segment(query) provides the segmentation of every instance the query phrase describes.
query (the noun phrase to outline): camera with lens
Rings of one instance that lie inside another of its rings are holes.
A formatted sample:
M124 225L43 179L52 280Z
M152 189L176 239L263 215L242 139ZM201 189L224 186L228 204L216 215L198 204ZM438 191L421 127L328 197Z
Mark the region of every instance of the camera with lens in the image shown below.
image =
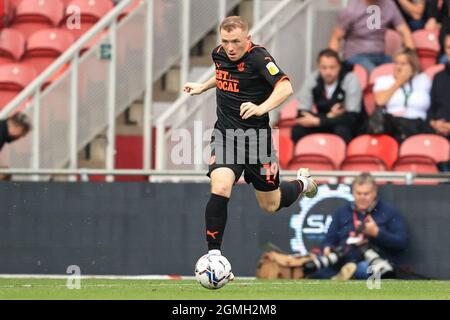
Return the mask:
M342 249L339 247L331 248L331 252L327 255L318 256L312 255L310 260L306 262L303 266L303 271L305 275L311 274L321 269L338 264L344 256Z

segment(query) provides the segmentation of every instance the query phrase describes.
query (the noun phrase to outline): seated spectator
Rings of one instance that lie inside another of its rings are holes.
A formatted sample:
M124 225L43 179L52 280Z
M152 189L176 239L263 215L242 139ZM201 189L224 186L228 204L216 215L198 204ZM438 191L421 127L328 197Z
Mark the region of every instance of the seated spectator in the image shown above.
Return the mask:
M431 93L431 106L428 112L428 122L434 133L441 135L450 139L450 33L445 38L445 50L448 60L444 70L435 75L432 86Z
M428 0L394 0L401 13L403 17L407 23L411 31L414 31L425 28L427 10Z
M441 48L441 54L439 60L440 63L444 64L448 61L444 51L444 41L445 35L450 33L450 0L440 0L442 1L441 5L439 0L429 0L428 13L429 18L425 26L425 29L431 31L439 32L439 37Z
M401 142L408 137L412 135L426 132L426 122L427 112L430 106L430 97L431 81L426 74L420 72L420 66L419 59L416 53L409 49L404 49L394 57L394 75L380 76L376 81L373 88L376 106L380 108L385 108L385 133L392 135L397 141Z
M344 48L344 59L353 64L360 64L370 73L375 67L392 61L391 57L385 55L385 35L387 28L394 28L401 34L405 47L414 48L411 32L394 2L387 0L351 0L346 8L339 13L337 26L334 29L329 44L329 48L339 52L341 41L345 39ZM373 5L378 6L380 14L379 19L379 25L376 25L376 15L367 8ZM371 25L372 21L374 25Z
M4 120L0 120L0 150L2 149L5 143L10 143L23 137L31 130L31 126L30 122L28 118L25 114L21 113L17 113L12 116Z
M297 120L298 125L293 127L292 135L292 139L296 142L307 134L320 132L336 134L340 136L347 142L351 140L353 136L352 128L361 110L361 106L362 92L358 78L352 71L353 66L341 62L337 52L330 49L325 49L319 53L317 62L319 68L308 77L302 87L299 98L300 102L299 118ZM317 107L317 113L312 113L313 105Z
M395 267L399 262L401 252L406 248L408 243L406 229L402 218L397 209L377 197L377 186L373 177L368 173L362 173L352 182L352 192L355 202L348 203L337 209L333 215L332 220L322 245L324 255L329 257L332 252L338 252L339 259L329 266L324 268L319 268L315 273L311 274L311 278L331 278L345 280L353 278L360 279L366 279L375 272L379 270L382 277L395 277Z

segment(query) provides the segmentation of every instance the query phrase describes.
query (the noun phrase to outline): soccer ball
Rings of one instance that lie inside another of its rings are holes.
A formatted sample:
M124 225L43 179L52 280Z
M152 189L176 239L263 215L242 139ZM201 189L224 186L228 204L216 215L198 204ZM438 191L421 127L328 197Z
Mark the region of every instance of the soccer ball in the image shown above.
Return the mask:
M221 255L210 255L206 254L200 258L197 262L195 266L195 276L197 281L204 287L208 289L218 289L222 287L229 282L231 274L231 265L225 257Z

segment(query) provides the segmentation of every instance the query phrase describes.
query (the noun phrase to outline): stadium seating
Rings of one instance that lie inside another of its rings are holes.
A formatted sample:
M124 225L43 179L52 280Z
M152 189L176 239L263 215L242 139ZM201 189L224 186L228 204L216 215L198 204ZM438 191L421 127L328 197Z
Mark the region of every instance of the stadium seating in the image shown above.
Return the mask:
M366 110L367 114L371 115L375 109L375 101L374 96L372 90L377 78L381 76L393 74L394 70L394 63L388 63L379 66L374 69L371 73L369 77L369 83L365 90L363 98L364 102L364 106Z
M0 66L0 109L2 108L20 92L24 88L33 80L37 73L33 67L29 65L21 63L13 63Z
M74 41L73 35L69 31L61 29L45 29L35 33L29 38L28 43L27 50L22 61L34 66L37 72L39 73L45 70L55 59L72 45Z
M418 54L422 70L426 70L429 67L435 64L440 50L440 46L438 36L433 32L425 30L418 30L412 33L413 38L414 46L415 44L417 54Z
M290 161L288 169L292 170L296 170L301 167L307 167L313 170L338 170L345 156L345 151L346 145L343 139L336 135L323 133L319 133L306 136L297 142L294 152L294 158Z
M1 30L0 31L0 65L19 61L23 55L25 50L25 38L21 32L14 29L6 28Z
M75 29L69 30L77 40L88 30L94 25L105 15L111 10L114 6L111 0L73 0L67 3L67 8L72 5L76 6L80 8L81 20L81 26L79 29ZM66 14L64 20L65 21L70 18L73 13L66 10Z
M438 172L437 163L441 162L445 162L449 160L450 150L450 146L448 141L446 138L432 134L420 134L409 137L400 145L399 157L394 166L394 171L432 172Z
M387 135L362 135L355 138L348 144L346 158L341 166L341 170L372 171L383 171L390 170L397 158L398 152L398 144L396 140Z
M277 152L277 154L281 168L286 169L288 168L289 163L293 156L293 150L294 148L292 140L289 135L285 135L281 134L279 130L272 130L272 136L274 147Z
M14 21L11 27L22 32L27 39L35 32L41 29L58 27L64 16L64 3L60 0L23 0L17 4Z
M444 70L445 66L444 64L437 64L429 67L424 71L427 76L432 80L433 80L435 75L441 71Z
M280 113L280 118L278 124L278 128L289 127L295 125L295 121L297 117L299 105L300 104L298 100L297 99L293 99L287 103L282 109Z
M360 82L362 92L363 91L366 89L366 88L368 84L368 73L366 69L360 65L359 64L355 64L353 70L353 71L357 76Z

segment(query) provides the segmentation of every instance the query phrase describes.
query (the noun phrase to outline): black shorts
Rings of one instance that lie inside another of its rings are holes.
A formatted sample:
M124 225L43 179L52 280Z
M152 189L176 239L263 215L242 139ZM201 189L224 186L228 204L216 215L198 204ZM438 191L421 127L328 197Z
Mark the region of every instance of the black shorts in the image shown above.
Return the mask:
M228 140L230 143L224 143L227 139L217 139L214 135L211 139L211 154L207 176L210 177L213 170L220 168L229 168L235 173L235 184L239 179L244 171L245 183L252 184L257 191L273 191L279 188L279 168L278 159L274 150L269 130L269 136L259 137L252 143L246 142L244 149L237 145L236 140ZM263 146L262 141L267 141L264 146L268 146L267 151L261 156L257 151L255 156L250 150L255 150L250 145L256 145L258 149Z

